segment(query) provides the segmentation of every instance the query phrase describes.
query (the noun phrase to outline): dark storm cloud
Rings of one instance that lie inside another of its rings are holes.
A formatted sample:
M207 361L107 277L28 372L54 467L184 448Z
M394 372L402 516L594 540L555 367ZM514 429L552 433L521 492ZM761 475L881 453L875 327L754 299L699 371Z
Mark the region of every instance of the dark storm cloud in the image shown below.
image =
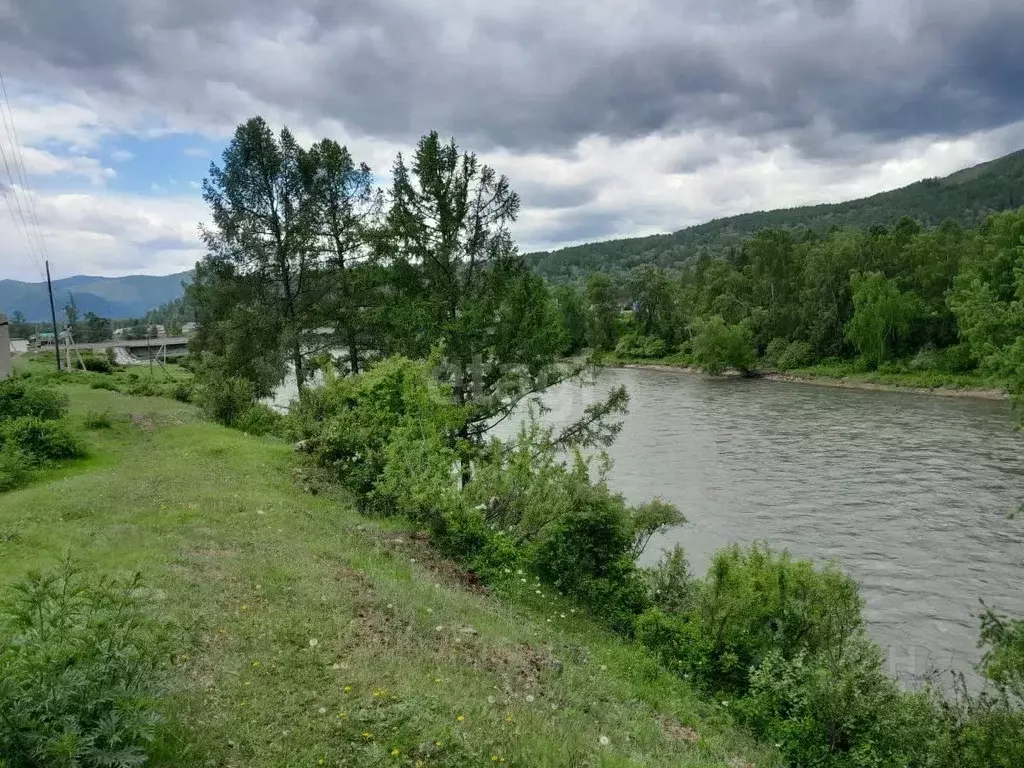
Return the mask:
M1024 29L1024 4L1017 0L986 0L979 2L888 0L597 0L590 2L491 4L469 0L401 0L397 2L297 0L284 6L270 0L93 0L85 5L43 0L0 0L0 52L10 73L27 82L40 78L150 105L154 110L235 121L246 104L270 104L310 119L340 119L353 133L405 142L431 128L456 135L468 146L545 152L567 148L591 134L620 140L702 127L793 144L810 156L831 156L852 146L920 135L959 135L1024 118L1024 58L1018 53Z

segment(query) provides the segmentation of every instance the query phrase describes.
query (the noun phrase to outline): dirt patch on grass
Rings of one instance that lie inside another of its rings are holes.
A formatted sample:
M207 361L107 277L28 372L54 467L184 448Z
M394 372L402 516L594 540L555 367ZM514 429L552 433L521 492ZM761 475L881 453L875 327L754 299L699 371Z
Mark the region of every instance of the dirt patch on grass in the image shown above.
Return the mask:
M383 547L423 566L440 582L448 586L453 586L482 595L489 595L491 591L482 584L477 574L441 556L431 547L429 534L425 532L396 533L390 532L380 532L377 536L379 544Z
M546 651L527 644L520 646L499 646L482 649L474 665L489 672L499 679L501 688L508 692L539 688L541 675L546 671L554 669L556 665L553 658Z
M157 421L153 413L132 413L129 417L131 424L147 431L152 431L157 425Z
M659 717L659 726L664 736L670 740L690 743L694 743L698 741L700 737L696 730L689 726L684 725L678 720L674 718L666 716Z

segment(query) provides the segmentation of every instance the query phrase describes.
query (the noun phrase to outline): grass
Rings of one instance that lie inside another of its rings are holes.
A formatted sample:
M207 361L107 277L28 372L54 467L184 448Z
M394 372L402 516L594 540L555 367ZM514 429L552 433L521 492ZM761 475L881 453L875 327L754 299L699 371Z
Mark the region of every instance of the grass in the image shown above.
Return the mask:
M520 596L488 595L451 564L438 560L419 537L395 524L361 518L344 498L310 472L297 468L291 447L277 440L252 437L202 421L197 408L167 399L134 397L64 382L79 424L91 413L108 412L112 428L88 432L90 458L39 473L32 485L0 496L0 584L9 583L31 569L50 567L69 551L81 564L117 574L139 569L159 600L158 610L183 628L176 657L175 728L162 739L157 765L266 766L644 766L770 767L781 764L772 750L756 745L732 725L727 706L702 699L684 682L661 671L645 652L590 624L566 602L535 594L534 583L522 583Z

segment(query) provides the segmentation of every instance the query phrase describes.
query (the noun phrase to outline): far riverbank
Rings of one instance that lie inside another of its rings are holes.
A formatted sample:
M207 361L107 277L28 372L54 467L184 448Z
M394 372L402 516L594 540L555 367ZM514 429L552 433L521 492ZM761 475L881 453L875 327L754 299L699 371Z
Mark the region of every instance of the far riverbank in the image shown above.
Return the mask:
M984 378L967 375L956 375L938 376L930 372L918 374L912 373L889 374L874 372L828 375L819 368L788 371L753 371L751 377L775 382L798 383L837 388L876 391L888 391L946 397L992 400L1008 400L1008 393L1004 387L980 385ZM669 361L641 362L608 357L601 361L601 365L616 368L669 371L703 375L709 375L701 368L685 362L674 363ZM733 370L723 373L724 377L738 377L743 374Z

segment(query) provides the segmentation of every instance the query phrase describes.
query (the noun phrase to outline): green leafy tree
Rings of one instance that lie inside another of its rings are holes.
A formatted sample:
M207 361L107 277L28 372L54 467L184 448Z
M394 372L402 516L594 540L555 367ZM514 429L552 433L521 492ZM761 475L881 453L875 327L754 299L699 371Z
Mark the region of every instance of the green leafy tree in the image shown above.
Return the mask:
M590 321L589 340L592 347L602 350L614 349L618 337L617 323L620 312L611 277L597 271L587 279L587 297L589 304Z
M675 343L678 332L676 298L676 292L665 270L652 265L644 265L633 269L628 284L628 289L635 305L635 319L643 334L647 336L657 336L669 344Z
M454 141L443 143L435 131L421 138L409 166L400 154L393 168L393 187L382 247L401 278L400 292L410 299L421 327L404 329L442 351L442 377L450 383L455 404L466 409L468 422L458 431L463 443L478 445L495 422L505 418L522 398L543 387L555 356L565 345L556 307L541 278L526 268L511 239L507 228L518 216L520 201L506 178L480 162L474 154L460 152Z
M371 344L376 315L381 309L379 270L371 263L373 254L368 237L380 201L374 199L371 169L364 163L356 164L347 148L330 139L325 138L311 147L305 165L306 174L305 181L317 213L314 218L318 249L326 256L328 269L325 278L328 284L328 297L325 303L325 322L334 328L338 339L347 351L349 367L352 373L359 373L363 344Z
M752 331L747 323L727 324L721 316L716 315L709 318L700 318L693 322L692 350L695 362L712 374L718 374L730 367L747 374L753 367L757 358Z
M554 287L553 293L561 318L566 340L566 345L565 353L570 355L580 351L587 345L589 328L591 321L587 304L585 298L577 287L571 285Z
M895 279L885 277L879 272L855 273L851 278L854 308L854 314L847 326L847 336L868 363L874 366L880 365L888 355L910 331L913 321L920 313L920 299L914 294L901 292Z
M72 336L77 342L79 337L78 329L80 314L77 305L73 295L69 293L69 299L64 308L64 327Z
M216 320L248 310L264 316L258 325L262 335L254 340L271 355L284 354L293 367L300 391L307 379L305 346L311 334L323 287L316 273L320 256L313 244L316 207L305 181L307 157L289 130L283 129L277 137L263 119L255 116L237 128L232 140L223 153L221 166L212 162L203 186L203 195L211 210L213 225L202 230L209 253L203 261L212 267L204 277L233 281L236 305L218 304L205 308L207 313L221 314ZM202 347L213 333L203 334L197 343ZM201 298L202 291L191 293L193 300Z
M110 320L99 316L92 312L87 312L84 316L84 323L82 327L82 342L98 342L106 340L110 338L112 331L112 324Z

